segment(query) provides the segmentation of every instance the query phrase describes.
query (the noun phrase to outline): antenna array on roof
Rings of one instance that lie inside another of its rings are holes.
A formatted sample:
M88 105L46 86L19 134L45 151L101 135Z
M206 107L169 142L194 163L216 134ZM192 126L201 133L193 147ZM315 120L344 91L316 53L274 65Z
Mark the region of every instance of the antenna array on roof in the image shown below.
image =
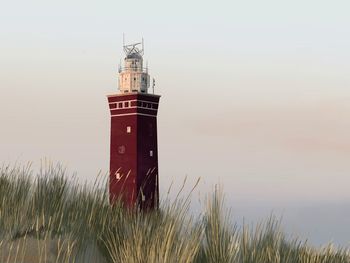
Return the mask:
M142 37L142 42L135 43L126 45L125 42L125 37L123 33L123 48L126 55L136 54L140 54L138 55L143 56L144 54L144 42ZM141 48L137 47L140 45L141 45Z

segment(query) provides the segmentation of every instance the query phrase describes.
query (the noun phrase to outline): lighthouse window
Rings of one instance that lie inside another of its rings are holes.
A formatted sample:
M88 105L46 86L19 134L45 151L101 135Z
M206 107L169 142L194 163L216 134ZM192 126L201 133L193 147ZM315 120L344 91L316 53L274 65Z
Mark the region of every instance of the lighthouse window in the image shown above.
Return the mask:
M127 133L131 133L131 126L127 126Z
M124 107L129 107L129 102L124 102Z
M118 108L123 108L123 104L122 103L118 103Z
M153 152L154 151L150 150L150 157L153 157Z
M119 180L121 179L121 174L120 173L116 173L116 179Z
M148 126L148 132L150 137L154 136L153 135L153 126L154 125L150 124Z
M134 77L134 81L136 81L136 77Z
M122 145L118 147L118 153L120 154L124 154L125 153L125 149L126 149L124 145Z

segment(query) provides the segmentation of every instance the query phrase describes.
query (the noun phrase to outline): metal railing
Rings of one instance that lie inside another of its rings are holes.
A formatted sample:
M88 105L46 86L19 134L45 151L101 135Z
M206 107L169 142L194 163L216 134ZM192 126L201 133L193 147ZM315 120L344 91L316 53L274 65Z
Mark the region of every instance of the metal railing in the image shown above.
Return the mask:
M132 71L137 72L148 73L148 68L142 68L138 67L134 66L136 67L119 67L118 70L119 73L126 71Z

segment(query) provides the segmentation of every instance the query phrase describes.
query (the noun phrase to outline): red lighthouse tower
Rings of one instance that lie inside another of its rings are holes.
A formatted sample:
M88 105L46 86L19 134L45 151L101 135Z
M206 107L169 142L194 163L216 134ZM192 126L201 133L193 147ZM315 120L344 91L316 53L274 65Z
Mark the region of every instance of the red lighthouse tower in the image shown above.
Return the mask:
M158 172L157 126L157 115L160 96L148 93L150 82L150 78L148 73L148 69L143 67L143 42L129 45L124 45L124 49L126 56L124 60L124 67L119 67L119 94L108 95L108 100L111 117L110 160L110 177L109 184L110 202L113 203L118 199L127 207L133 207L137 206L141 209L150 209L158 207L159 199ZM138 47L142 44L142 48Z

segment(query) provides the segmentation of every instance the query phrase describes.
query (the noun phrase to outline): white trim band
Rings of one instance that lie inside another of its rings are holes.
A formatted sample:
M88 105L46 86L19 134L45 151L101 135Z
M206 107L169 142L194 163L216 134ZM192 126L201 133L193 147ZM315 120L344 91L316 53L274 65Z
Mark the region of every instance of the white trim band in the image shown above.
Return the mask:
M148 110L158 111L158 109L157 109L142 107L133 106L131 107L115 108L110 108L110 110L122 110L133 109L138 108Z
M154 104L159 105L159 102L155 102L143 100L138 100L132 99L134 100L126 100L111 102L109 102L109 104L118 103L128 102L132 102L136 101L139 102L137 101L141 102Z
M139 113L127 113L125 114L119 114L111 115L111 117L126 116L134 115L138 115L152 117L156 118L158 116L154 115Z

